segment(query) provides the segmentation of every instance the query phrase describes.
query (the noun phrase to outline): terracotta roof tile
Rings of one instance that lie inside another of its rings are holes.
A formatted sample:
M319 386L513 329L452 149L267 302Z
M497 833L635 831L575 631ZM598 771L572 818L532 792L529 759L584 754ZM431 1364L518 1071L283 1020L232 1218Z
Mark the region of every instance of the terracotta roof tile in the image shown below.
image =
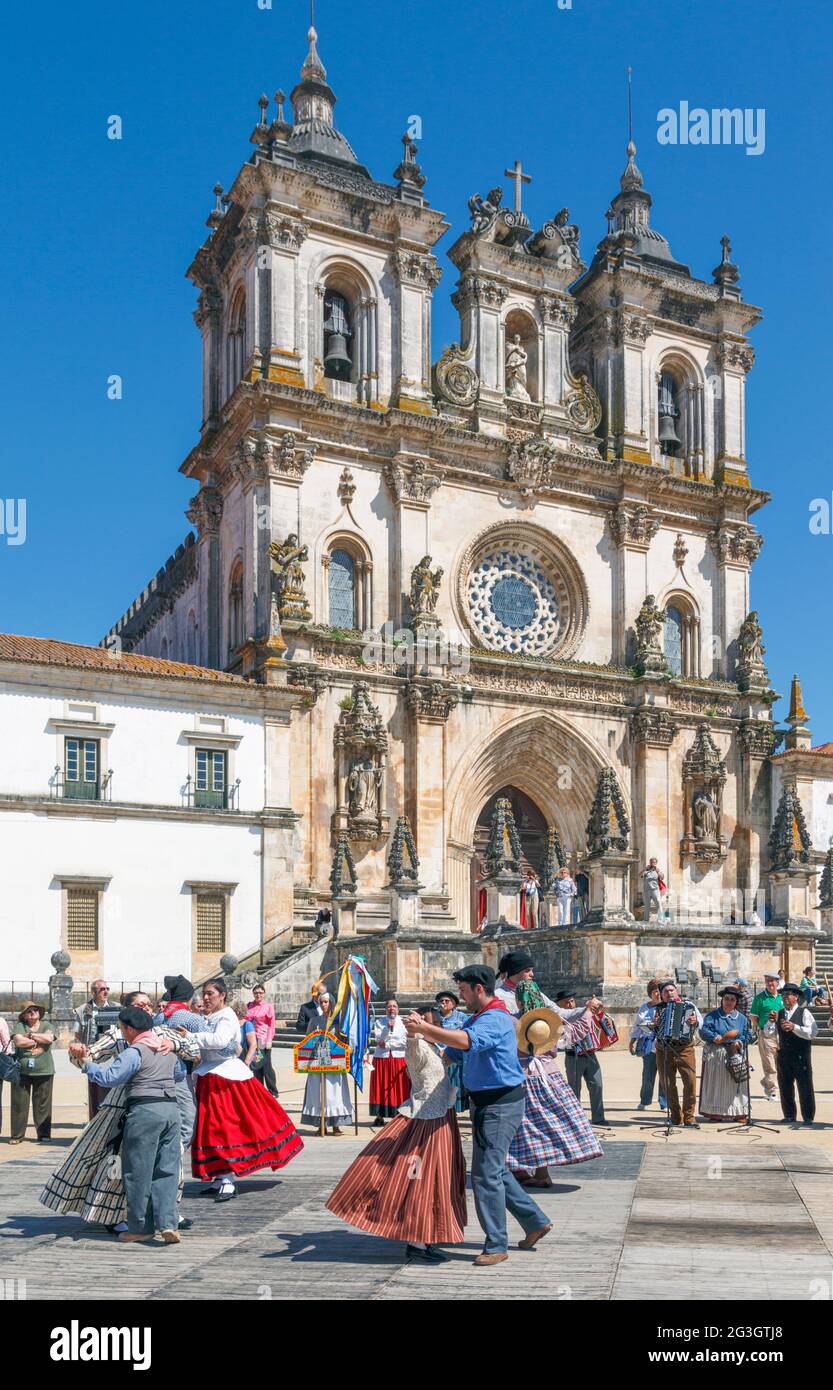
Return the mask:
M118 671L128 674L181 679L188 679L243 686L248 684L241 676L188 664L137 654L110 651L100 647L91 647L50 639L0 633L0 660L14 661L32 665L47 665L89 670Z
M833 742L827 742L823 744L816 746L810 750L814 753L818 753L827 756L833 757Z

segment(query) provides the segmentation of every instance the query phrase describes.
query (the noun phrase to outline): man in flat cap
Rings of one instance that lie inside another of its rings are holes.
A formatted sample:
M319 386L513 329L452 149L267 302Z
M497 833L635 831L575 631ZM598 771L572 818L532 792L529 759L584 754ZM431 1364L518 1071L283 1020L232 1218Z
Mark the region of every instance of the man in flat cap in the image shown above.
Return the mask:
M811 1057L812 1039L817 1035L817 1025L809 1009L805 1007L800 986L787 981L781 988L784 1007L776 1016L779 1030L779 1045L776 1065L782 1111L785 1121L795 1124L797 1120L795 1093L796 1086L803 1124L812 1126L815 1116L815 1100Z
M784 1006L779 989L779 976L777 970L764 974L764 990L755 995L749 1009L749 1017L755 1031L762 1068L761 1084L767 1100L774 1100L778 1094L777 1073L778 1039L777 1016Z
M524 1115L523 1072L519 1060L515 1022L504 1006L495 996L495 973L486 965L471 965L453 974L468 1014L461 1029L447 1029L427 1023L421 1015L412 1011L404 1021L409 1036L422 1037L445 1048L449 1060L462 1063L463 1079L471 1101L473 1132L472 1187L479 1222L485 1234L484 1248L473 1263L479 1267L496 1265L508 1258L507 1208L526 1232L518 1247L527 1251L552 1229L545 1214L518 1182L506 1164L507 1154Z

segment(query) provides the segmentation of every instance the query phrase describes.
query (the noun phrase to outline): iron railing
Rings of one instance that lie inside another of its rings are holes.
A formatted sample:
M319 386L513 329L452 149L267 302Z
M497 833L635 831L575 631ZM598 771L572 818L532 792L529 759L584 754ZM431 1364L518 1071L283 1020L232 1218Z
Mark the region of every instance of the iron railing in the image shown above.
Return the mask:
M229 787L218 790L197 787L194 778L189 774L181 790L183 805L189 808L219 810L238 810L238 805L240 782L239 778Z
M60 765L56 765L49 781L50 795L56 799L101 801L111 801L112 768L92 781L67 779Z

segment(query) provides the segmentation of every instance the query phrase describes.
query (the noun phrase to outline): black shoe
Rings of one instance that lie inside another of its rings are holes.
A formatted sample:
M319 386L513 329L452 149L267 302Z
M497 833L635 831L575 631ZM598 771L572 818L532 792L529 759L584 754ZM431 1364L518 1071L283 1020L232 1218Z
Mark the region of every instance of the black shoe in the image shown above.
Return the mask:
M227 1202L235 1198L237 1194L237 1190L236 1186L232 1186L230 1191L225 1191L220 1190L216 1197L217 1204Z
M177 1229L181 1231L186 1230L190 1230L193 1226L193 1220L189 1218L180 1218Z
M220 1188L215 1186L210 1181L209 1183L201 1185L201 1190L196 1195L201 1198L209 1196L216 1197Z
M698 1131L701 1127L697 1121L691 1121L689 1122L684 1122L683 1127L687 1128L698 1129Z
M384 1117L378 1115L373 1122L373 1127L384 1127L385 1121Z
M426 1249L410 1244L406 1244L406 1259L417 1260L428 1263L436 1263L440 1261Z
M434 1245L428 1244L425 1254L431 1261L436 1263L447 1262L451 1257L439 1250Z

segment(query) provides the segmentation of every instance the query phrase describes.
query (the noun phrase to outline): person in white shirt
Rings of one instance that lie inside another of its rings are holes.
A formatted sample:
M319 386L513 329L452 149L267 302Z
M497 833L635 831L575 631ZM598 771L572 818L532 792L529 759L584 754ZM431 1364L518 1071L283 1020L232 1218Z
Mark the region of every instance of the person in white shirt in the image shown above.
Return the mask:
M537 928L539 924L539 894L538 879L533 871L529 870L521 886L522 900L522 917L521 926L527 929Z
M369 1103L370 1113L375 1116L374 1127L383 1127L387 1118L394 1118L411 1095L411 1084L406 1065L406 1045L408 1037L399 1013L398 1002L393 998L387 1001L385 1017L374 1022L371 1082Z
M803 1124L812 1126L815 1116L815 1100L811 1059L812 1039L817 1035L817 1023L802 1001L802 991L798 985L787 982L780 989L785 1008L776 1015L779 1034L779 1045L776 1062L779 1091L784 1121L795 1124L797 1120L795 1092L796 1086Z
M572 902L577 892L576 884L566 866L562 866L555 881L554 889L557 911L557 926L563 926L568 925Z

